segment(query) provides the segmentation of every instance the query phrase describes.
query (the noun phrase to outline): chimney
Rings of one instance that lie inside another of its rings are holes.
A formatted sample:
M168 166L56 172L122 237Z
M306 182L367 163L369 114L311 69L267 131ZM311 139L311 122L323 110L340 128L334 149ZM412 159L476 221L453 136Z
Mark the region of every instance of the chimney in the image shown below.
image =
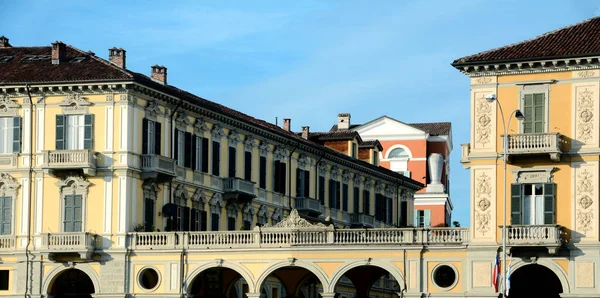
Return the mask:
M109 58L110 62L123 69L127 68L126 67L126 52L124 49L120 48L112 47L114 48L109 49Z
M167 84L167 68L164 66L155 65L151 67L152 69L151 78L155 81L156 81L165 85Z
M9 42L9 39L4 36L0 36L0 48L8 48L12 47Z
M283 121L283 128L284 130L289 132L290 130L291 132L291 119L289 118L284 118Z
M350 117L351 119L350 113L339 113L338 116L338 122L337 126L338 130L346 130L350 128Z
M52 64L58 64L63 61L66 57L66 46L63 42L55 41L52 45Z
M302 138L304 139L308 139L310 133L309 126L302 126Z

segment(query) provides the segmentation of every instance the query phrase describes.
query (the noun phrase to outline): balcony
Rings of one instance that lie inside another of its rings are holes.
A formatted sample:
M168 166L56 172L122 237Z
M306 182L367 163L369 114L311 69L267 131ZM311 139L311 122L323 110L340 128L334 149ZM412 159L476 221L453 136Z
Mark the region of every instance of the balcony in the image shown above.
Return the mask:
M41 168L47 173L53 174L58 171L71 170L82 170L85 175L91 176L95 176L96 172L96 156L97 152L87 149L82 149L80 150L62 150L44 151L44 160Z
M507 150L509 155L536 155L549 154L552 161L560 161L560 156L563 151L562 147L564 142L563 136L559 133L531 133L529 134L509 134L507 142L508 146Z
M351 214L350 219L351 226L356 227L370 227L370 228L374 227L374 217L372 216L361 213L357 213L359 214Z
M507 236L508 234L507 243L510 249L516 247L543 247L547 248L550 254L555 254L558 248L561 247L564 241L563 237L562 227L557 225L514 225L512 226L507 226Z
M0 236L0 251L14 251L16 248L16 236Z
M154 154L150 154L146 155L141 155L141 178L144 179L154 178L162 181L172 179L175 175L175 161L169 158L160 155Z
M75 232L71 233L52 233L44 234L42 238L42 245L41 250L44 250L48 252L52 258L59 254L64 254L75 253L79 254L82 259L91 260L96 244L96 234L85 232Z
M223 178L223 189L224 193L223 198L226 200L230 200L232 199L240 201L246 201L251 200L256 197L255 191L254 182L241 179L242 178Z
M320 201L307 197L296 197L295 200L295 207L298 211L299 212L314 216L318 216L318 215L322 214L321 205Z

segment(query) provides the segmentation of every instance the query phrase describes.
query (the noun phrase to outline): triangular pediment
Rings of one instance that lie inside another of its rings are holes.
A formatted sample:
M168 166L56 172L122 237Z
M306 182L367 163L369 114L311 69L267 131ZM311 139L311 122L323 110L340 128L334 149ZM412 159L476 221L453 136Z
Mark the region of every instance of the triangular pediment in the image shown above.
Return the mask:
M392 118L385 116L383 116L372 121L357 127L353 129L358 132L363 139L371 139L384 137L403 136L425 136L428 134L426 132L421 130L402 122Z

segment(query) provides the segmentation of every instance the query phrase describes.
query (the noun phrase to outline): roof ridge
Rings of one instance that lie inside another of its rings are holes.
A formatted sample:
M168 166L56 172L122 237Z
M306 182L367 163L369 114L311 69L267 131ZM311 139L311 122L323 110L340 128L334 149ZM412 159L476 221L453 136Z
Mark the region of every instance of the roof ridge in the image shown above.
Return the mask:
M133 78L133 77L130 72L124 69L117 66L109 61L95 55L95 53L93 54L89 52L86 52L82 50L71 45L66 46L84 55L86 55L97 61L115 69L119 71L127 76L131 78Z
M468 59L480 55L485 54L502 49L510 48L516 46L542 38L556 33L563 30L589 22L595 19L599 19L600 16L596 16L581 21L573 24L568 25L546 32L528 39L523 40L506 45L501 46L490 49L456 59L452 64L459 64ZM474 61L477 62L479 61Z

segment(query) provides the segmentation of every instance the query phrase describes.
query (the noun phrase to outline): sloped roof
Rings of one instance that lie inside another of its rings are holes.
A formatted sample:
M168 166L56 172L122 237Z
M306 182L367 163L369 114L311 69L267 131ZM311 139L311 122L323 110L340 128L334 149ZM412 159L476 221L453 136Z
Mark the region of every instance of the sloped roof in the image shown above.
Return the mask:
M425 132L432 136L449 135L451 130L451 122L442 122L420 123L405 123L390 117L386 116L382 116L369 122L369 123L385 117L389 118L407 125ZM351 124L349 129L351 130L359 127L365 124ZM345 131L343 130L338 130L337 124L332 126L330 132L337 131Z
M366 140L368 141L363 141L360 145L359 143L359 148L373 148L377 147L381 152L383 149L383 147L379 141L380 140Z
M310 132L308 138L309 140L314 141L342 140L351 140L357 138L360 144L362 140L358 132L350 130L336 130L338 131L320 132ZM297 135L301 135L301 133L297 133Z
M552 31L538 36L531 39L457 59L451 65L458 66L466 64L473 64L496 61L521 61L543 59L591 56L596 56L600 54L600 17L594 17L575 24Z

